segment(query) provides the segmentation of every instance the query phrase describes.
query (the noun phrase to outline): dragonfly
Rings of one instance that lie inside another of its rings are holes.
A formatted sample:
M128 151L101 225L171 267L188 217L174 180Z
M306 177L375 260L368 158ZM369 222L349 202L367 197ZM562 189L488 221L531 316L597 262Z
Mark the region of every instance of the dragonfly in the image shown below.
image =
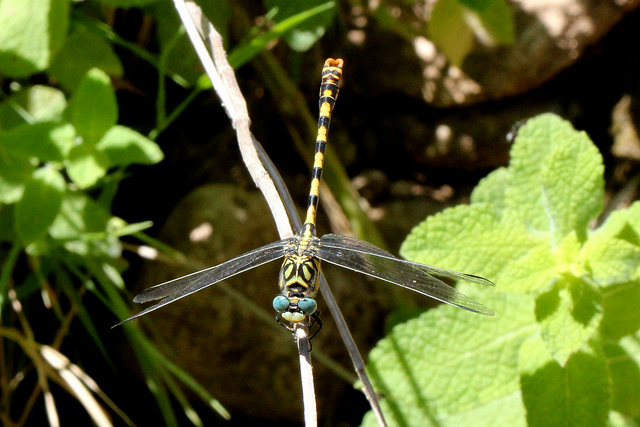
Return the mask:
M322 262L328 263L376 278L466 310L493 317L494 312L485 306L461 293L439 278L449 278L489 286L495 285L483 277L401 259L370 243L356 238L336 234L316 235L316 219L318 210L320 182L322 177L327 139L331 116L339 91L339 84L342 76L343 60L328 58L324 64L320 89L318 129L311 183L305 221L299 233L295 236L268 244L220 264L149 288L134 297L133 301L137 303L158 302L123 321L118 325L144 315L226 279L273 261L284 258L278 279L279 292L271 304L277 313L276 320L292 332L306 319L323 325L318 315L316 298Z

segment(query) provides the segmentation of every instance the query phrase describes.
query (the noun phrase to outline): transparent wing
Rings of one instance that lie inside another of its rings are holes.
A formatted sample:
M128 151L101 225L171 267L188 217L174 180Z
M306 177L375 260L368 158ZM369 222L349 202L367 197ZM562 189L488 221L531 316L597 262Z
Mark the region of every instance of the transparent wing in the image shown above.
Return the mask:
M142 303L162 299L159 303L147 308L133 316L121 322L116 326L139 317L214 284L238 274L272 261L283 257L296 238L291 238L272 243L246 253L221 264L148 288L134 297L133 302Z
M310 248L311 253L323 261L377 278L397 285L455 306L492 317L495 313L483 305L457 291L431 274L487 285L494 285L491 281L481 277L400 259L381 249L367 242L354 238L340 235L328 234L319 239L320 243Z

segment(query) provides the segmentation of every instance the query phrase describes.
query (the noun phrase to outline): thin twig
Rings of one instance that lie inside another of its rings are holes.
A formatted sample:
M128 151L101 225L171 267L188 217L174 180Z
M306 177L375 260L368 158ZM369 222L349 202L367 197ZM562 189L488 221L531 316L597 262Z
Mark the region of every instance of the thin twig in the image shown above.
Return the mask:
M250 121L246 104L238 85L233 71L226 58L221 36L206 19L195 2L180 0L174 0L176 7L193 45L217 94L220 98L237 134L239 146L244 162L253 180L264 196L272 213L280 237L284 239L293 236L293 232L281 200L275 187L261 163L253 145L249 128ZM213 61L202 39L199 34L203 35L209 40L213 55Z
M307 327L295 327L295 334L299 355L299 361L301 372L301 376L305 427L317 427L317 412L313 379L313 367L311 361L310 349L310 344Z
M243 160L256 185L263 194L269 206L281 239L288 238L294 234L283 204L275 185L260 161L249 129L250 123L247 106L236 80L233 70L227 60L221 36L203 14L198 5L193 1L173 0L176 8L200 59L211 81L215 91L219 95L236 131L239 145ZM306 425L313 427L317 425L317 416L312 371L305 365L311 360L308 351L305 357L301 357L301 381L310 385L303 388L303 397ZM309 348L310 344L307 335L296 335L299 348ZM204 43L202 38L209 40L213 61ZM309 325L303 324L301 329L307 329ZM306 364L302 364L303 358Z

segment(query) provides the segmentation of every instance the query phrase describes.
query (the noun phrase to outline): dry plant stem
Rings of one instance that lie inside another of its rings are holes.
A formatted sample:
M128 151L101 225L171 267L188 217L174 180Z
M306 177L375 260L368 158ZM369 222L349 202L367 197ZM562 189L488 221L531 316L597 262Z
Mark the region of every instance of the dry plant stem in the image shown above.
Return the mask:
M275 187L261 163L253 145L249 128L250 122L246 103L239 88L232 69L228 63L220 35L202 13L199 7L193 1L174 0L174 3L194 47L216 92L220 98L237 134L239 146L244 162L255 183L263 194L269 206L275 221L280 237L284 239L294 235L281 200ZM200 35L209 40L213 56L213 60L202 38Z
M175 6L200 59L203 64L216 92L220 97L236 131L244 163L257 186L263 194L269 206L275 221L280 237L284 239L293 236L293 232L283 204L274 184L269 175L262 165L256 151L249 128L250 122L246 102L240 91L232 69L228 63L220 35L206 18L195 2L189 1L187 6L183 0L174 0ZM301 380L303 384L307 383L311 386L303 386L303 398L306 426L317 426L317 418L312 371L301 364ZM309 348L308 336L296 336L299 347ZM214 62L207 50L203 41L199 34L209 40ZM305 363L310 363L310 353L304 357ZM308 328L308 324L304 324L303 328ZM197 22L200 32L196 27Z
M299 355L299 361L301 372L302 388L305 426L310 427L317 427L317 412L314 389L313 378L313 367L311 361L310 348L310 344L307 327L295 327L295 334Z

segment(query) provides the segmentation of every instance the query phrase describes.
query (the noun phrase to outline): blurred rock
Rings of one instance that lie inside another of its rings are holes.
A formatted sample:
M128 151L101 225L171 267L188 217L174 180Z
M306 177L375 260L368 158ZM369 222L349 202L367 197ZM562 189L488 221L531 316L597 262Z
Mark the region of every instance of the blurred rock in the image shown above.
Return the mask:
M597 42L628 13L640 5L639 0L544 0L512 0L508 2L512 12L515 31L515 43L509 46L494 46L477 40L471 52L467 55L461 68L452 66L429 38L424 29L428 28L433 2L403 2L397 1L371 2L369 14L388 17L388 22L382 19L362 21L362 13L352 13L352 24L362 36L353 38L351 56L358 55L359 73L357 78L372 94L399 92L417 98L421 98L431 105L445 107L475 104L489 100L499 100L525 93L547 81L575 62L587 47ZM381 22L384 28L379 27L373 22Z

